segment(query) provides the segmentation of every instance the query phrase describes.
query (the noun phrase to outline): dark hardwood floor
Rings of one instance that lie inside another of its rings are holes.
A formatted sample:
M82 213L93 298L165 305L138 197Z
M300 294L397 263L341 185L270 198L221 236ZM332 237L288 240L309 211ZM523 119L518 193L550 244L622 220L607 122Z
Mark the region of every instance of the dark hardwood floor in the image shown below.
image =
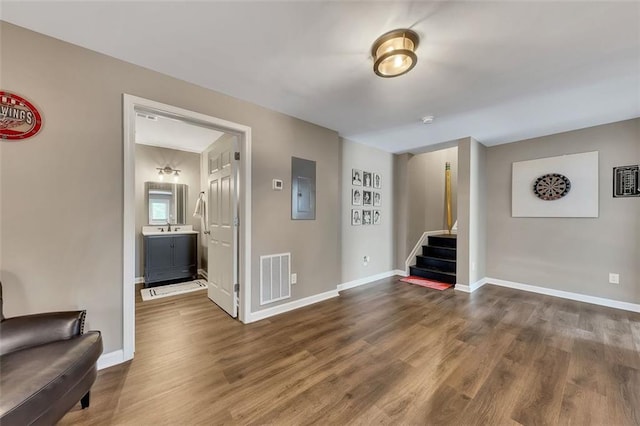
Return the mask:
M81 411L79 404L60 423L77 425L308 424L335 425L351 424L436 425L640 425L640 314L638 314L487 285L471 295L451 290L441 292L388 280L342 292L341 297L245 326L230 318L206 298L206 291L136 304L136 353L134 361L101 371L92 391L91 407Z

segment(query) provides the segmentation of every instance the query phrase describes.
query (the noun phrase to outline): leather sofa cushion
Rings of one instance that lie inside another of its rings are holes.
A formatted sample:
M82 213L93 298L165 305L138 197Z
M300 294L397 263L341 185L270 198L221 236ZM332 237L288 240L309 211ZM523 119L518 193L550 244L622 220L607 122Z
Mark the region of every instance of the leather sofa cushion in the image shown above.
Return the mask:
M52 312L47 313L26 315L6 319L0 322L0 355L5 355L14 351L61 340L65 340L82 334L86 311L80 311Z
M2 397L0 401L0 423L12 424L16 421L23 423L28 419L36 419L57 401L64 398L68 389L76 384L92 369L96 368L95 364L102 352L102 342L99 332L93 331L78 337L46 344L10 353L0 357L0 389L2 389Z

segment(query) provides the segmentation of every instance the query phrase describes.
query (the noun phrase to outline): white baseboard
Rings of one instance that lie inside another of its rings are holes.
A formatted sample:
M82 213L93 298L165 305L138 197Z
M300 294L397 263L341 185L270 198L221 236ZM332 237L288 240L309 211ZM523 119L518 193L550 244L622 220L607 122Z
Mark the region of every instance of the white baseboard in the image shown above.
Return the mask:
M509 288L567 299L603 306L634 312L640 312L640 304L631 303L598 297L576 293L536 286L504 280L492 278L485 278L486 283Z
M99 358L97 362L97 369L100 370L119 364L124 362L124 351L122 349L108 353L103 353Z
M249 315L249 322L254 322L287 312L313 304L335 297L339 296L338 290L331 290L326 292L304 298L255 312L251 312Z
M409 275L410 274L406 271L397 269L394 272L394 274L400 276L404 277L408 277Z
M467 293L471 293L471 290L469 286L467 285L456 283L454 287L454 290L463 292Z
M197 272L206 279L208 280L208 274L206 270L202 269L198 269L198 271Z
M487 278L483 278L469 285L460 284L456 283L454 289L460 291L468 293L471 293L475 291L486 284L488 283Z
M136 277L134 283L135 284L139 284L144 283L144 277Z
M354 280L340 284L338 284L337 289L338 291L342 291L360 286L382 279L397 275L403 274L403 271L395 270L389 271Z

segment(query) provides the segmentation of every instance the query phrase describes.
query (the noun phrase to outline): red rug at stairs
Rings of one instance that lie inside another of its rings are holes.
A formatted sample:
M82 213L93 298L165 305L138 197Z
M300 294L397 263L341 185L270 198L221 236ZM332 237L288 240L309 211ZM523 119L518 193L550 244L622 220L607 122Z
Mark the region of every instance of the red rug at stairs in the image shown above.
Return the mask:
M400 279L400 281L408 283L441 291L445 290L453 286L450 284L443 283L430 280L416 276L408 276L408 277Z

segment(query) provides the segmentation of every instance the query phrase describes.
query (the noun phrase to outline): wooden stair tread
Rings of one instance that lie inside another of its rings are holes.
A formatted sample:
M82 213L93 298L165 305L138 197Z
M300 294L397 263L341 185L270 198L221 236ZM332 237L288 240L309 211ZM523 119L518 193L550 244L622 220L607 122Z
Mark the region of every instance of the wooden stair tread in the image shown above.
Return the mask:
M438 246L439 245L427 244L429 245L424 245L421 247L428 247L440 249L444 249L456 251L456 247Z
M439 261L454 263L456 262L456 259L441 258L436 256L420 255L416 255L416 257L420 258L431 259L435 259Z
M421 267L416 265L412 265L411 268L413 268L424 271L433 272L437 273L451 276L455 277L456 275L456 273L449 272L443 271L436 269Z

